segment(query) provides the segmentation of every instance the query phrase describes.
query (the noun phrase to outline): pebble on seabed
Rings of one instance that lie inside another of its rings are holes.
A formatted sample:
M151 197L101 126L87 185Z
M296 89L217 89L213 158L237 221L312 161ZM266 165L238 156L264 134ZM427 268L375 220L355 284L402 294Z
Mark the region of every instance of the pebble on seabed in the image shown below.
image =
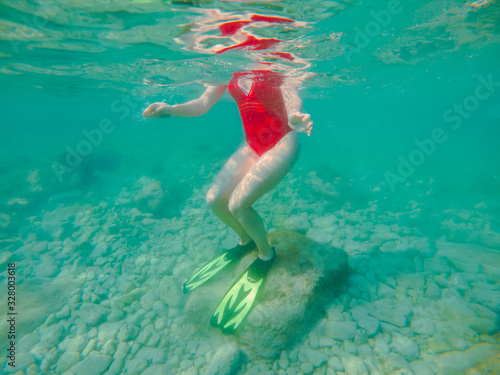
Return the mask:
M447 237L435 242L417 233L417 229L397 221L396 217L370 209L351 212L345 209L318 217L296 196L297 208L304 207L302 215L287 215L289 208L279 206L285 218L278 223L284 229L297 230L318 241L345 246L350 253L353 275L350 279L352 295L338 298L329 306L324 321L324 329L311 332L299 346L282 350L272 369L266 364L250 367L249 372L274 371L286 375L325 373L329 374L412 373L425 375L440 372L466 371L473 362L487 362L499 352L498 338L491 335L498 330L497 314L500 308L500 272L493 266L500 264L499 252L488 247L496 237L491 232L472 238L473 245L453 242L454 236L465 235L455 223L444 224ZM166 246L162 241L171 228L188 228L189 224L180 219L156 220L138 211L121 206L120 211L113 212L101 207L78 207L45 213L37 225L52 229L52 241L42 240L33 235L18 250L10 249L0 254L0 265L24 253L31 253L31 276L62 284L76 282L76 293L63 296L69 302L57 311L48 311L44 323L19 340L18 368L31 374L42 371L60 373L68 371L74 374L131 373L150 375L169 373L204 374L224 362L229 369L240 366L241 354L237 347L220 354L215 338L199 338L183 318L183 296L179 288L185 273L192 270L195 249L189 235L218 232L219 222L207 220L206 228L181 229L177 239ZM136 229L139 237L147 224L149 236L136 254L122 237ZM195 199L184 210L196 218L208 216ZM68 222L68 217L75 217L75 238L65 237L64 227ZM258 208L266 215L272 209L264 204ZM207 250L206 254L195 254L207 258L214 255ZM207 239L198 237L196 243L206 243ZM449 324L459 320L463 328ZM474 228L483 231L480 222ZM475 261L469 262L472 253Z

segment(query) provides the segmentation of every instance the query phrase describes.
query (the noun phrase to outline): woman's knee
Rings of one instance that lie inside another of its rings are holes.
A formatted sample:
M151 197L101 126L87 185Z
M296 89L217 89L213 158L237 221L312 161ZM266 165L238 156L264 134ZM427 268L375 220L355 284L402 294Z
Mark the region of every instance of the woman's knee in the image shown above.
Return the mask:
M224 200L223 196L222 195L217 187L211 186L213 187L210 187L205 199L208 206L213 209L213 208L222 204L223 204Z
M228 202L228 208L231 213L234 217L238 218L241 212L245 207L242 203L241 200L237 199L234 194L232 194Z

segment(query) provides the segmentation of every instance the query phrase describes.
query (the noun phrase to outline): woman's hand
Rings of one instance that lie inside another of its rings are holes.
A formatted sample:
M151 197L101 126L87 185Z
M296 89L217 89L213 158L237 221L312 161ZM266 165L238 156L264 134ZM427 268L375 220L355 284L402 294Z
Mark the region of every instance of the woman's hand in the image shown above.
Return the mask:
M296 111L289 116L289 121L292 128L299 132L307 133L308 136L310 136L312 132L313 128L313 123L309 114L306 114Z
M148 118L163 117L170 117L171 115L171 109L174 107L172 106L162 102L152 103L143 113L143 116Z

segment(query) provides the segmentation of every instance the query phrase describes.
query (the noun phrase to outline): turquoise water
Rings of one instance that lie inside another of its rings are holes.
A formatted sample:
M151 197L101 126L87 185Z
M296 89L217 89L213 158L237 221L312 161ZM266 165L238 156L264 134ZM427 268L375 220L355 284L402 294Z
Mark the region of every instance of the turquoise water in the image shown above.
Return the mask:
M180 286L195 268L238 240L209 209L204 198L216 173L244 140L237 107L227 92L205 116L191 118L143 119L142 112L152 102L182 103L200 96L205 83L227 83L233 72L246 69L256 56L273 52L292 53L294 60L266 57L288 75L310 74L300 90L305 112L310 113L315 126L311 137L301 134L301 157L285 179L255 205L270 232L294 230L326 245L342 248L349 255L350 277L338 295L333 296L314 326L273 359L240 359L235 373L310 374L499 374L500 250L499 150L500 122L500 4L496 1L254 1L0 1L0 174L0 231L2 368L5 373L144 374L207 374L219 344L233 341L214 330L201 334L185 314L183 297L174 304L163 290L165 280ZM216 26L228 20L248 19L253 14L293 19L295 23L257 23L247 29L258 38L277 38L283 42L267 50L214 53L215 49L231 46L230 38L222 38ZM15 262L16 282L15 369L8 365L8 267ZM367 314L378 322L375 331L367 330L362 321ZM331 333L332 324L347 331L345 338ZM381 307L384 303L395 308L388 312Z

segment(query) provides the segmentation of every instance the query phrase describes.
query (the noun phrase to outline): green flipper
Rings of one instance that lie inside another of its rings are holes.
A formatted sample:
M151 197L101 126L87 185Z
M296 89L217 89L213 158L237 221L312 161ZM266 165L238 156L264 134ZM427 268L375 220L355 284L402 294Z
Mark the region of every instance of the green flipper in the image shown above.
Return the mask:
M211 318L210 323L213 327L220 328L224 334L228 335L233 333L241 324L249 313L264 283L268 270L272 265L276 256L271 259L266 261L258 258L249 266L227 292L216 309Z
M238 260L250 251L256 248L255 242L253 241L245 245L238 245L222 254L206 264L194 273L183 285L183 293L185 294L201 286L211 279L222 270Z

